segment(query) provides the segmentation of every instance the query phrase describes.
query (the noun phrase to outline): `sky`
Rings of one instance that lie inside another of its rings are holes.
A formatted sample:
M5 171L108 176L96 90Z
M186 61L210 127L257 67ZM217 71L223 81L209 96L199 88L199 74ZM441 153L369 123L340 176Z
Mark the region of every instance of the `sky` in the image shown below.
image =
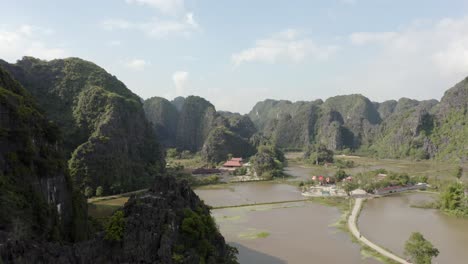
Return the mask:
M300 1L258 0L85 0L78 1L49 0L0 0L0 58L13 63L25 55L47 60L69 57L78 57L94 62L124 82L133 92L146 99L155 96L171 99L177 96L199 95L212 102L217 109L245 113L249 112L256 102L267 99L306 100L325 99L335 95L361 93L376 102L404 97L419 99L440 99L445 91L468 75L468 1L412 0L307 0Z

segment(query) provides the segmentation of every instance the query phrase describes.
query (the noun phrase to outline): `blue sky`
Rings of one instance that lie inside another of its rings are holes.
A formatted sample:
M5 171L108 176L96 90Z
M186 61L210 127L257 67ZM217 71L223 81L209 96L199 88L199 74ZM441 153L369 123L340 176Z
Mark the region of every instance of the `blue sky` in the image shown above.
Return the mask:
M66 57L80 57L94 62L122 80L130 89L142 97L162 96L171 99L177 96L197 95L205 97L219 109L247 113L257 101L266 99L311 100L343 94L360 93L375 101L407 97L419 99L440 99L444 91L468 75L468 1L404 0L330 0L310 1L240 0L234 1L182 0L124 0L66 1L46 0L42 1L0 0L1 19L0 24L0 57L12 63L26 54L48 60Z

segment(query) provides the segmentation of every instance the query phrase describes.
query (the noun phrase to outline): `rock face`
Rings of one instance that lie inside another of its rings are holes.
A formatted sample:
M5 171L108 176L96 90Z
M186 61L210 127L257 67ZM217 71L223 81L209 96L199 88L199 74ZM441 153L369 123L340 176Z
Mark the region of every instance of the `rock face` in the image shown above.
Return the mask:
M419 101L402 98L397 103L392 113L388 115L386 119L380 125L378 134L371 147L376 153L380 157L400 158L411 157L423 159L434 157L435 153L431 150L422 148L432 132L434 124L431 112L437 103L435 100L425 101Z
M87 187L94 191L99 186L103 187L104 194L128 191L143 188L151 183L155 175L161 172L164 168L164 160L158 145L154 137L154 133L147 121L139 98L126 88L124 84L101 68L94 64L77 58L54 60L48 62L26 57L14 64L9 64L3 61L0 62L37 100L41 108L45 110L48 117L57 124L64 134L64 142L66 151L69 156L69 167L72 178L78 187L83 190Z
M73 240L78 238L77 232L86 232L86 226L78 227L86 216L78 209L84 205L78 194L73 193L71 182L66 171L66 163L59 145L60 135L58 128L49 122L42 112L38 110L34 100L19 83L12 78L5 70L0 67L0 209L0 244L7 239Z
M235 113L225 112L217 112L212 104L201 97L194 96L190 96L186 98L179 97L170 102L165 99L157 97L151 98L145 101L144 106L145 112L148 119L153 125L156 131L156 137L163 142L165 147L175 147L181 150L188 150L192 152L196 152L201 151L202 157L209 162L219 162L226 159L228 154L245 157L252 156L254 147L249 143L249 139L256 131L255 126L248 116Z
M10 243L0 246L0 256L9 263L24 263L28 262L55 263L162 263L166 264L177 263L197 264L202 263L214 264L219 263L237 263L235 256L235 250L227 245L218 230L210 215L209 209L196 195L190 188L186 182L178 182L172 177L159 177L149 191L139 196L132 196L123 209L123 230L120 241L110 241L105 239L103 234L98 235L95 239L73 245L65 246L49 243L20 242Z
M435 124L434 131L429 140L425 145L432 149L436 149L436 156L443 159L457 159L463 162L468 161L468 77L452 88L446 91L440 103L436 107L434 116Z
M148 99L144 103L144 108L147 118L152 124L154 128L158 142L165 147L176 147L176 142L177 128L179 117L179 111L177 107L172 103L165 99L160 97L153 97Z
M310 144L320 143L333 150L341 150L347 148L354 150L362 150L374 155L384 158L424 158L451 159L466 161L468 157L467 141L468 135L467 105L468 101L468 80L467 78L446 92L440 103L435 100L421 101L404 98L397 101L392 100L381 103L374 103L362 95L349 95L332 97L325 101L305 102L296 102L268 100L257 103L249 114L251 119L259 131L268 136L274 138L277 146L286 149L304 149Z
M214 128L210 133L202 148L201 153L204 158L210 161L217 163L221 162L226 160L226 157L230 154L236 157L241 157L246 158L252 156L256 151L255 147L246 139L239 136L231 131L225 127L219 126L221 127Z
M218 115L214 107L211 103L200 97L196 96L190 96L186 98L179 115L178 126L176 138L177 147L182 150L188 150L192 152L197 152L201 149L212 128L219 126L225 126L225 120Z

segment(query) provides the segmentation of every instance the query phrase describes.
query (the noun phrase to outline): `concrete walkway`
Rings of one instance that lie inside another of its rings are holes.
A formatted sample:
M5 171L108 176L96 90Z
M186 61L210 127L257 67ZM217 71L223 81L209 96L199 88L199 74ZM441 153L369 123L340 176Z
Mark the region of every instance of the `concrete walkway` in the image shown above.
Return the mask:
M357 217L360 210L362 206L363 198L356 198L354 207L350 216L348 220L348 225L349 229L354 236L360 241L366 245L373 249L379 253L384 256L400 263L406 264L410 264L411 263L390 252L384 249L370 241L360 234L360 233L357 227Z

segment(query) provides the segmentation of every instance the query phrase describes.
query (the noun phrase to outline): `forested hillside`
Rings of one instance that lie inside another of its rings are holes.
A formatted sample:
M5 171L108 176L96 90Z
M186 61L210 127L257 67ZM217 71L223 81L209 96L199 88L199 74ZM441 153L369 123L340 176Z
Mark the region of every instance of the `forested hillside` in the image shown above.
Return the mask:
M40 106L51 120L55 122L63 132L63 139L67 155L69 160L68 165L72 179L80 189L87 189L92 193L99 187L103 188L105 194L128 191L146 187L151 183L155 175L163 171L164 167L164 161L159 146L154 137L154 133L146 119L139 97L134 94L120 81L95 64L76 58L72 58L48 61L43 61L29 57L25 57L14 65L3 61L0 62L35 98Z
M145 112L148 119L152 124L155 130L156 135L155 137L167 147L174 147L182 151L187 150L193 153L201 151L202 157L207 161L216 163L225 160L229 154L246 158L254 154L254 148L248 139L256 132L255 126L248 116L243 116L237 113L223 112L217 112L214 106L206 100L197 96L190 96L186 98L179 97L170 102L164 98L156 97L151 98L145 101L144 106Z
M305 149L308 145L321 144L332 150L356 151L366 155L377 156L383 158L407 158L424 159L433 158L445 160L466 161L468 157L468 80L465 79L454 87L448 90L440 102L434 100L420 101L403 98L397 101L392 100L380 103L376 103L361 95L346 95L329 98L324 102L320 101L306 102L302 101L298 102L267 100L257 103L249 114L256 127L263 133L271 136L277 146L286 149Z
M82 239L86 237L86 223L85 201L79 193L73 190L72 183L68 175L66 161L62 153L60 131L56 126L48 121L43 112L38 109L34 100L25 89L4 70L0 66L0 212L0 240L15 239L19 240L28 239L36 239L52 241L66 241Z

